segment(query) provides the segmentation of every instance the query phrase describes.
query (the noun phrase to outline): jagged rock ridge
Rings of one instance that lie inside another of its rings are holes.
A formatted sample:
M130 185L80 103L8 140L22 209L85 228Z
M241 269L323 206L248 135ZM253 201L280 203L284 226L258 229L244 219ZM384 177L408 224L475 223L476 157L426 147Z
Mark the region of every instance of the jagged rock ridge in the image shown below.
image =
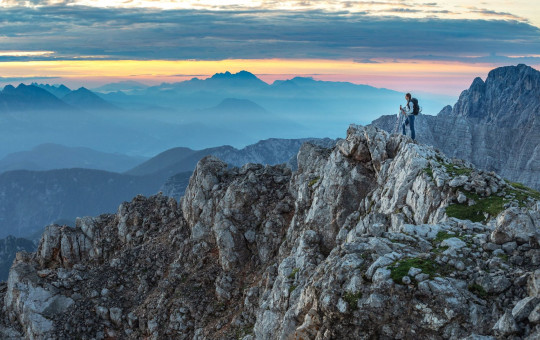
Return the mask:
M450 156L469 160L481 169L496 172L506 178L523 183L540 190L540 72L528 66L521 64L517 66L500 67L491 71L485 81L479 78L475 79L469 89L462 92L457 103L453 107L447 106L436 116L420 115L416 121L417 139L421 142L433 145ZM372 122L376 126L392 132L396 120L396 116L384 116Z
M31 338L62 338L243 339L450 339L537 338L540 334L540 291L539 250L540 204L531 190L513 187L495 174L480 171L402 136L390 135L376 128L351 126L346 138L330 149L305 143L298 154L298 172L281 165L269 166L250 164L233 169L212 155L199 161L181 203L161 195L146 198L139 196L121 206L117 213L78 220L76 229L54 225L47 227L36 253L19 253L3 291L3 334ZM470 209L486 206L479 223L451 218L446 214L470 213Z

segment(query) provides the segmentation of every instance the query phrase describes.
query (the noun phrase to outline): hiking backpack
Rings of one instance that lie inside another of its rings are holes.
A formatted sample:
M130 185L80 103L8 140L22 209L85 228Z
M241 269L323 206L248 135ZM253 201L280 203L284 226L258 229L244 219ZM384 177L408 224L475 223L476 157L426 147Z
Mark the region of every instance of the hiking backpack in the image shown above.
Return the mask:
M421 111L419 106L418 104L418 100L415 98L411 98L411 102L413 103L413 115L418 115L420 112Z

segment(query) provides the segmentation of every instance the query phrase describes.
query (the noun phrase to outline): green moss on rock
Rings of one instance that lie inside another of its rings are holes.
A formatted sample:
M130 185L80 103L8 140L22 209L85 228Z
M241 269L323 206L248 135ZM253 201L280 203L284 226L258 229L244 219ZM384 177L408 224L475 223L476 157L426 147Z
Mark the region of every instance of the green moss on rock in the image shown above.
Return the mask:
M413 267L421 269L423 273L427 274L431 277L434 277L440 270L440 266L431 259L410 258L401 260L388 267L391 272L391 276L392 280L396 283L401 284L403 277L408 275L409 270Z
M308 186L311 187L315 185L320 179L320 177L317 177L315 178L308 183Z
M504 204L506 203L504 197L493 195L486 197L482 197L470 192L463 192L467 197L474 200L475 204L471 205L467 203L456 203L449 205L446 209L447 216L465 220L469 220L473 222L484 222L491 218L495 217L504 210Z
M343 295L343 298L346 303L347 302L348 305L351 310L357 310L358 308L357 304L359 299L362 298L362 293L360 292L352 293L348 292Z
M488 296L488 294L482 286L478 284L474 283L469 285L468 288L469 291L481 298L484 299Z

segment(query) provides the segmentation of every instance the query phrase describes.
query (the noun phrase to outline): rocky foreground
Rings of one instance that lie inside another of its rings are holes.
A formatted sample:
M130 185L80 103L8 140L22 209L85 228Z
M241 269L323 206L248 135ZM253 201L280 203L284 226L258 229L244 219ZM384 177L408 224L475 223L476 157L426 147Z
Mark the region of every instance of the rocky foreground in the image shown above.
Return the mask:
M53 225L46 229L36 253L19 253L11 269L8 282L0 290L3 300L1 338L60 339L377 339L536 339L540 338L540 210L539 193L517 184L508 183L496 174L476 170L463 161L452 160L432 148L375 128L350 126L346 138L331 149L306 144L300 149L296 173L284 166L247 165L234 169L212 156L202 159L198 164L180 204L166 196L139 197L121 205L116 214L78 219L76 228Z

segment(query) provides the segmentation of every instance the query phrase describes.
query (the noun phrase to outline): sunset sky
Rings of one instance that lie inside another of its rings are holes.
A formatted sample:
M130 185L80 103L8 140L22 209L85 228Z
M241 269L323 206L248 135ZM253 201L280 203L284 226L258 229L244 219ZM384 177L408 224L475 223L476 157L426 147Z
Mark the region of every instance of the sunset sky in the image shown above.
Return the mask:
M33 81L91 87L118 80L134 80L149 84L180 81L196 76L202 78L218 72L248 70L268 82L300 75L325 80L347 81L406 91L418 90L455 96L469 85L475 76L485 77L489 70L497 66L523 63L540 68L540 7L532 1L478 1L473 7L463 0L440 2L391 0L367 1L230 1L190 0L186 1L40 0L22 1L0 0L0 82L4 84Z

